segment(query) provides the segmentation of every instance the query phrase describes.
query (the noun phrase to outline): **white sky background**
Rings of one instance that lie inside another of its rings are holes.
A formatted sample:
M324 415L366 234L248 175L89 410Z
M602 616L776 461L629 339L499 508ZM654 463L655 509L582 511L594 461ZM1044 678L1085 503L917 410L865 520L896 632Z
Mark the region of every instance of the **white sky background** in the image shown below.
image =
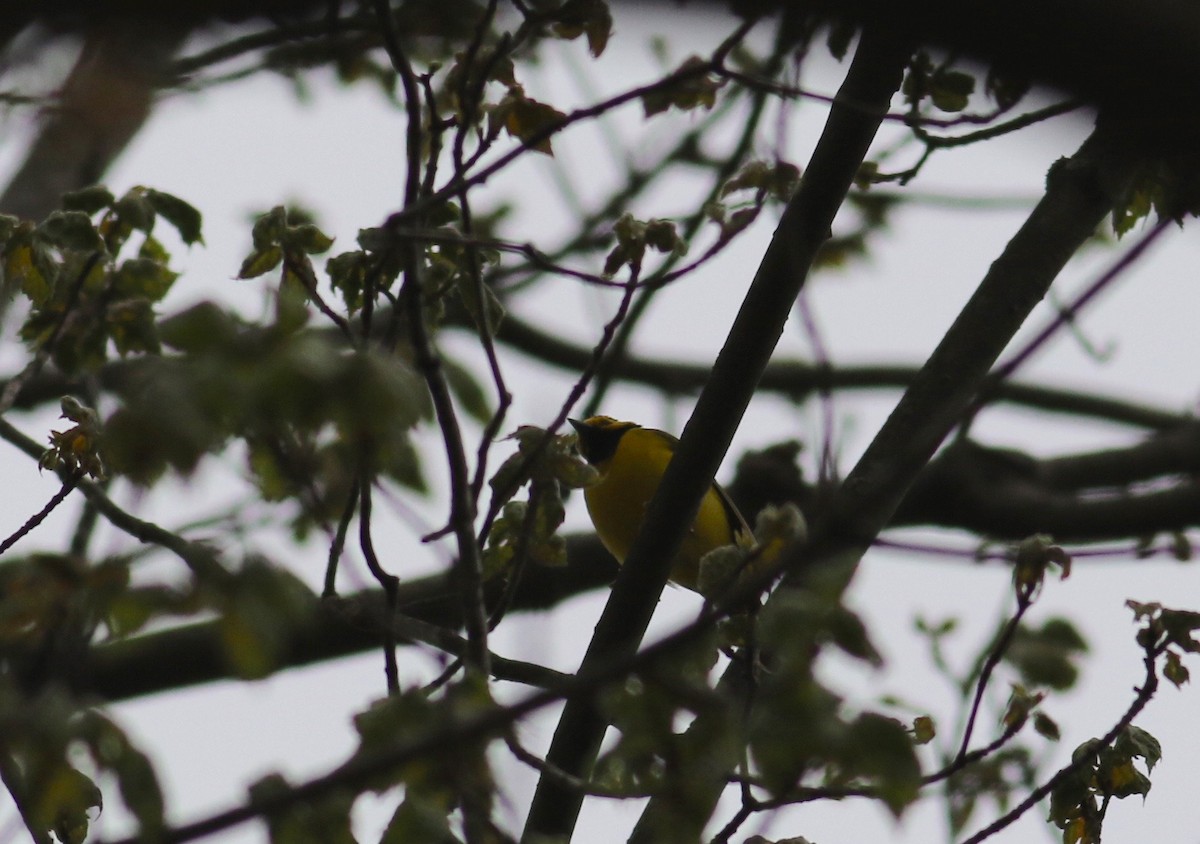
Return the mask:
M356 229L377 224L402 201L403 116L366 85L345 90L318 76L310 78L311 103L298 105L287 83L265 76L196 96L169 97L106 180L116 193L140 183L177 194L203 211L207 246L176 254L184 273L163 309L168 313L204 298L219 298L257 317L267 306L262 283L233 280L249 244L248 214L291 199L313 208L340 252L352 248ZM122 704L114 714L156 761L174 822L189 821L242 800L249 781L277 769L295 781L326 772L355 746L349 717L385 692L381 655L373 653L252 683L224 683ZM890 232L874 242L873 258L810 285L811 302L834 362L919 363L926 356L1027 212L926 207L903 212ZM1100 363L1064 333L1020 374L1022 378L1118 395L1181 411L1196 403L1195 235L1173 230L1144 262L1084 314L1082 331L1112 355ZM933 713L950 730L949 695L930 669L912 618L960 617L959 658L975 650L1010 604L1006 571L877 550L868 555L850 595L890 663L879 673L834 660L826 664L830 682L863 707L891 692ZM1078 689L1045 704L1065 732L1061 744L1048 750L1057 767L1082 740L1105 732L1126 708L1142 672L1126 598L1197 608L1193 572L1177 563L1118 561L1080 563L1066 583L1051 583L1028 619L1033 625L1058 612L1071 615L1094 647ZM580 90L563 58L584 69L596 91L611 93L650 79L659 69L647 46L653 33L670 37L670 65L715 43L728 29L691 13L655 18L632 16L622 7L608 52L593 68L578 45L548 50L542 67L517 69L531 94L564 109L599 98ZM766 218L701 273L659 296L635 348L646 355L712 361L775 223ZM1115 802L1105 826L1106 841L1172 840L1200 825L1200 812L1191 793L1200 741L1188 727L1197 699L1165 685L1137 723L1161 739L1165 750L1149 799ZM997 142L938 154L911 188L917 192L1037 197L1050 162L1075 150L1090 128L1086 118L1068 117ZM776 818L765 835L802 835L819 844L881 840L913 843L946 840L937 804L915 809L899 824L863 801L803 807ZM554 614L508 618L492 640L495 652L574 670L607 594L599 592L573 600ZM1045 455L1133 441L1129 430L1060 423L1052 417L988 411L974 430L982 440ZM510 237L550 245L564 211L544 159L533 157L478 195L522 201ZM523 318L590 345L616 304L612 297L561 279L516 305ZM170 527L202 516L228 492L242 468L232 454L201 480L176 483L139 501L124 487L116 498ZM569 373L545 372L501 346L502 359L516 398L509 425L548 423L573 383ZM751 407L721 477L744 450L797 436L818 445L820 414L765 395ZM11 448L0 448L0 535L7 535L53 494L58 485ZM558 166L583 197L598 197L620 165L586 127L554 141ZM835 406L843 471L849 470L898 395L839 396ZM405 578L426 572L444 560L412 542L416 530L381 499L376 523L385 566ZM678 431L691 406L665 407L644 389L618 389L606 401L605 412ZM641 805L588 800L575 841L621 841ZM536 776L499 751L495 767L508 805L498 812L517 833ZM789 159L803 166L827 112L818 104L798 103L787 135ZM301 553L281 542L262 547L319 590L325 552L318 546ZM632 104L610 126L641 155L664 142ZM690 592L668 589L653 628L661 633L689 620L700 604ZM1065 300L1119 253L1099 249L1072 265L1056 288ZM695 188L685 184L636 208L639 216L682 214ZM395 804L393 798L360 802L360 841L372 841ZM1040 808L992 841L1054 840ZM0 177L6 177L21 149L23 117L2 124ZM63 513L14 550L59 547L72 521ZM831 95L845 70L822 59L806 70L804 85ZM526 723L521 732L532 749L545 749L557 712ZM111 837L128 829L114 791L96 829ZM411 683L430 679L430 662L407 648L399 657ZM791 320L779 356L802 356L809 348L797 319ZM0 842L25 839L10 806L0 805ZM432 526L446 519L437 493L413 505ZM443 488L436 437L429 431L426 468L436 488ZM251 824L211 840L264 842L264 829ZM45 438L52 416L16 418L31 436ZM465 339L448 337L446 349L471 361L479 356ZM105 530L94 547L101 553L128 546L123 538ZM569 503L569 530L587 527L579 498ZM994 807L983 806L970 831L995 817ZM984 717L976 740L990 739L996 725ZM1042 326L1051 312L1043 305L1028 327ZM770 156L775 138L762 138L757 153Z

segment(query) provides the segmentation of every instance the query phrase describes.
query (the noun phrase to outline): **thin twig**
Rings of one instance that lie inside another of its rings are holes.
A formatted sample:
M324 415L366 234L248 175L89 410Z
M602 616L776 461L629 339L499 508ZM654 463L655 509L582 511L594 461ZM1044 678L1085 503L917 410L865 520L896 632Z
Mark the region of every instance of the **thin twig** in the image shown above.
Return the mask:
M357 509L359 498L359 484L354 482L342 512L335 535L331 543L327 561L322 597L331 597L336 595L336 579L339 563L348 533L350 523Z
M0 556L16 543L39 525L62 503L77 486L82 474L79 470L70 472L60 488L40 511L32 516L12 534L0 542Z
M976 720L982 703L982 699L993 671L997 667L1017 630L1022 619L1032 604L1031 590L1019 583L1016 589L1017 599L1017 609L1002 630L989 650L976 683L974 696L958 753L954 759L959 762L967 755Z
M1052 792L1060 782L1073 774L1086 760L1066 765L1009 811L960 844L980 844L1014 822ZM1118 721L1099 741L1098 746L1102 748L1111 745L1125 728L1129 726L1156 693L1158 681L1156 663L1164 648L1159 646L1148 648L1144 658L1146 676L1132 703Z
M383 647L387 688L390 695L399 695L400 689L396 652L396 636L391 622L398 610L398 592L399 578L385 571L379 561L374 548L371 533L371 483L368 471L364 465L360 473L358 482L360 503L359 532L360 546L368 568L384 590L388 622L383 629Z

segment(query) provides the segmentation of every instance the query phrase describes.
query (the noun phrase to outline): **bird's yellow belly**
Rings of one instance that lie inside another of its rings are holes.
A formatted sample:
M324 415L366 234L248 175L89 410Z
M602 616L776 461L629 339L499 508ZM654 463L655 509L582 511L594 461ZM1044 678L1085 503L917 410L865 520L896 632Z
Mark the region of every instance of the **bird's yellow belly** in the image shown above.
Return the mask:
M644 466L638 471L621 471L621 461L614 465L601 481L585 489L585 498L590 515L602 542L619 563L624 562L641 527L648 506L656 490L669 454L648 472ZM685 536L672 564L671 579L682 586L695 589L700 559L709 551L736 541L717 491L710 489L705 495L696 519Z

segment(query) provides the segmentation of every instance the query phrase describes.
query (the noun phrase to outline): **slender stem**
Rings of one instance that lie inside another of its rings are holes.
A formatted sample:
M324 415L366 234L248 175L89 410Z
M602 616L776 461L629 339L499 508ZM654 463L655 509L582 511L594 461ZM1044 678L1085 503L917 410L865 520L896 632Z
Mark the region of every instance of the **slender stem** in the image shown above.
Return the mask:
M0 556L4 553L23 537L27 535L45 520L68 496L77 487L80 476L78 472L74 472L65 480L60 488L40 511L29 518L14 533L0 541Z
M398 607L398 591L399 579L383 569L374 549L371 533L371 519L372 505L371 480L365 467L360 474L358 483L360 504L359 537L361 549L368 567L383 589L386 600L387 622L383 627L383 650L385 662L385 678L389 695L398 695L400 690L396 652L397 641L391 620L395 617Z

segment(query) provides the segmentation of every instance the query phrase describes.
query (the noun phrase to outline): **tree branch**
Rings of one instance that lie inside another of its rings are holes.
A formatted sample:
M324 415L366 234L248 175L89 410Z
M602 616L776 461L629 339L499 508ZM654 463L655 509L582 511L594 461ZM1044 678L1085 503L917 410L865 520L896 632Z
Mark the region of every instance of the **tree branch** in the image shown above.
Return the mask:
M643 529L623 566L580 668L583 673L636 652L667 577L672 557L718 467L786 321L821 244L828 238L831 224L897 87L909 53L906 47L877 32L865 34L838 97L862 108L834 107L799 188L787 206L727 340L661 484L648 509ZM573 776L586 775L593 764L607 725L590 698L569 699L546 759L551 765ZM570 837L583 796L543 776L537 788L523 835L525 842L547 837Z

